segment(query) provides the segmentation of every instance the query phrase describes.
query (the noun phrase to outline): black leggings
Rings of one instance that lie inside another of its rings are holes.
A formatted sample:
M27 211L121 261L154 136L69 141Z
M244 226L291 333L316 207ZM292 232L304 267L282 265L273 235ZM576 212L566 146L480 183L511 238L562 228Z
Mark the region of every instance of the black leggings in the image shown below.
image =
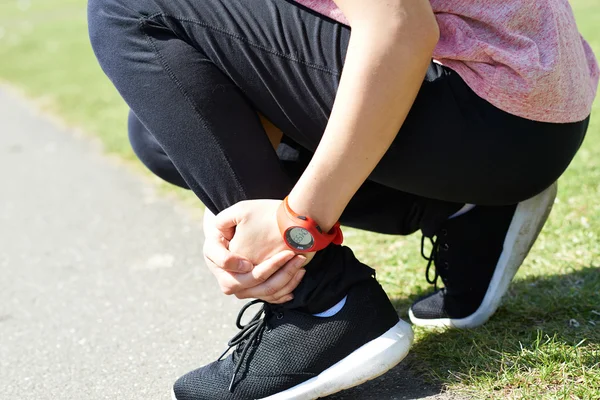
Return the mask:
M131 108L130 138L137 155L151 170L169 182L191 189L214 214L244 199L283 198L290 191L318 145L330 115L350 36L350 28L286 0L201 0L90 0L88 10L91 42L101 66ZM435 231L435 222L445 219L465 203L492 206L514 204L543 191L564 172L582 143L589 120L564 125L531 121L503 112L474 94L454 71L432 63L411 111L389 150L351 201L341 218L342 224L389 234L408 234L421 228ZM331 245L312 260L290 306L317 313L337 302L352 284L370 276L373 270L358 262L348 247ZM275 152L257 116L259 111L284 132L284 142Z

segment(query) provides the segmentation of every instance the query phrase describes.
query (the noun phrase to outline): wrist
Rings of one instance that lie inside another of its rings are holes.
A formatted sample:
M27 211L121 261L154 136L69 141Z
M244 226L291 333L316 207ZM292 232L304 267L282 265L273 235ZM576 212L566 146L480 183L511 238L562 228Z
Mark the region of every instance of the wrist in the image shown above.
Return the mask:
M290 208L300 215L308 216L316 222L324 232L329 232L338 220L341 214L335 210L332 203L312 196L303 194L302 188L297 186L293 188L293 189L288 196L288 203Z
M296 252L305 253L315 252L324 249L332 243L339 245L343 243L343 236L339 222L335 222L331 228L327 230L323 229L312 217L297 212L290 207L287 196L277 209L277 221L279 229L284 241L289 248Z

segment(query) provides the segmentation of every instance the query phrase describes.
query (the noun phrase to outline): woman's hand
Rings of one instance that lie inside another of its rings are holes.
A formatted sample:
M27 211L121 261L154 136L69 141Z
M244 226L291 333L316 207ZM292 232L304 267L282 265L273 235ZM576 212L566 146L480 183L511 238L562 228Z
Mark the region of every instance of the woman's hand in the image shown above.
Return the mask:
M246 257L253 265L257 265L278 253L285 250L291 250L284 241L280 232L277 221L277 212L282 200L251 200L240 202L219 213L215 218L215 227L229 242L229 251Z
M204 219L205 240L204 250L205 260L211 271L216 277L223 292L228 295L232 294L241 299L248 298L258 298L274 304L286 302L293 298L292 293L300 282L305 272L303 268L313 257L315 253L306 253L298 256L288 248L282 238L277 224L276 213L281 201L277 200L253 200L238 203L215 216L207 210Z

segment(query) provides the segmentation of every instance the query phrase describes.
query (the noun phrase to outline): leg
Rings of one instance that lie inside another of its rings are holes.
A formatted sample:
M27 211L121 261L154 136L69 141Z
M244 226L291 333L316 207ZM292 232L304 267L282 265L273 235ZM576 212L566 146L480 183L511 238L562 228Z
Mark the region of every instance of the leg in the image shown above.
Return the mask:
M281 120L287 114L268 93L285 89L266 86L261 82L276 85L280 80L294 83L314 77L335 82L338 76L328 72L321 76L321 70L292 61L275 51L264 51L264 45L257 48L253 43L267 43L274 38L246 38L244 25L257 23L261 13L276 14L276 9L257 10L256 16L246 11L258 7L212 0L203 3L202 13L195 9L196 2L165 2L161 4L138 1L96 0L89 3L91 40L101 65L136 115L172 162L185 183L214 214L242 200L262 198L284 198L294 183L281 167L278 157L262 127L257 109L266 115L273 114ZM340 300L353 284L370 278L374 271L358 261L347 247L331 246L318 254L309 265L305 277L289 307L300 308L316 313L328 308ZM289 74L274 81L271 77L273 70L284 71ZM189 15L195 18L178 20L169 15ZM223 65L230 57L233 63L226 74ZM245 51L245 58L231 58L229 54L237 54ZM234 33L220 29L225 21ZM221 21L226 16L237 19ZM258 28L247 33L261 32Z
M128 130L130 143L135 153L142 162L149 170L162 179L172 184L185 189L190 189L179 173L162 147L154 137L139 120L131 110L128 119Z
M438 201L428 199L402 192L372 181L366 181L359 189L345 210L340 219L342 225L385 234L406 235L413 233L418 230L426 212L434 212L437 216L441 207ZM154 137L137 118L134 113L130 112L128 125L130 142L137 156L148 169L163 180L180 187L189 189L174 164ZM296 145L290 146L289 138L285 138L280 145L281 132L267 120L261 118L262 124L272 145L276 148L281 167L292 181L296 182L312 157L312 153ZM443 216L461 205L450 203Z
M327 20L285 1L253 2L249 0L234 2L204 1L200 12L195 1L153 2L113 0L92 0L90 4L90 29L93 46L104 69L144 125L148 127L188 185L212 212L216 213L240 200L258 198L283 198L294 183L281 167L257 116L257 109L303 148L314 151L326 125L337 87L350 34L349 28ZM544 189L561 174L581 142L582 124L541 124L508 115L481 100L450 70L432 64L417 100L400 133L369 179L374 182L405 192L440 201L440 208L447 209L465 202L481 204L513 204ZM335 303L351 284L367 278L372 272L353 257L347 248L330 247L313 263L292 306L319 304L319 308ZM319 288L310 288L311 282L319 282Z
M259 110L304 148L314 151L326 124L337 86L349 35L349 29L284 2L222 4L216 1L202 5L208 12L198 13L190 3L143 4L141 10L128 18L145 35L141 40L121 39L125 53L142 54L134 50L148 41L152 46L151 62L163 72L187 99L195 99L192 109L204 104L200 89L177 76L193 70L197 74L210 67L195 68L194 63L211 64L227 78L219 88L224 91L228 84L237 97L244 95L252 107ZM452 71L432 65L415 105L395 142L371 176L371 180L402 191L433 199L484 204L510 204L526 198L548 186L564 169L580 137L576 127L544 125L510 116L481 101ZM172 141L172 134L162 138L160 130L171 131L171 126L160 118L164 126L153 133L174 160L185 179L197 181L192 188L212 211L217 211L207 192L221 194L201 178L196 159L186 160L177 152L165 148L189 145L188 140ZM251 177L268 176L275 187L292 185L276 169L273 154L262 157L261 167L252 168ZM228 146L231 141L239 143L240 137L224 130L251 131L250 125L243 127L230 121L212 122L210 128L224 136L214 145ZM198 60L177 63L175 68L160 50L161 45L176 53L180 50L193 53ZM115 84L121 75L124 89L144 85L121 71L115 71ZM261 139L242 141L244 149L263 148L256 142L265 138L261 132ZM244 192L259 191L256 196L270 197L268 187L264 189L242 188ZM235 166L234 180L241 175L245 178L248 170ZM103 54L113 47L100 52L111 60L128 54ZM132 102L144 103L144 97L124 96ZM304 30L312 33L311 40L302 40ZM270 21L276 26L270 30L260 29ZM508 159L512 160L506 168L496 168ZM222 115L224 110L206 107L207 112L215 110ZM544 177L531 183L535 173ZM179 20L171 15L193 16ZM161 97L146 87L152 97ZM285 19L285 24L275 25L279 19ZM241 52L243 57L228 57ZM277 79L273 79L273 71L277 71ZM114 62L113 70L121 66ZM119 5L113 5L116 14Z
M280 162L260 124L256 111L260 111L305 149L315 150L326 122L335 94L350 30L284 1L236 2L204 1L200 11L196 2L93 0L90 5L92 43L103 67L136 114L156 139L188 185L214 213L242 199L284 196L293 183ZM175 387L175 396L180 399L256 399L291 390L307 390L305 398L316 398L355 384L360 378L377 376L404 358L411 341L410 327L403 326L382 290L371 277L371 269L360 264L346 248L332 247L319 254L322 268L313 268L305 277L305 311L310 311L320 299L347 294L347 302L340 312L326 321L293 308L282 310L269 305L231 343L237 346L234 355L186 375ZM437 185L445 178L470 180L469 169L461 170L466 176L457 176L457 170L447 171L439 165L418 178L427 178L419 185L409 174L430 160L426 146L438 146L435 155L460 147L451 140L427 141L421 139L421 128L430 129L438 135L449 124L471 130L464 115L455 112L456 98L443 73L426 80L416 116L414 128L399 136L404 142L394 144L371 178L380 184L396 189L450 201L461 201L474 193L451 193L447 185ZM345 374L333 374L336 378L314 391L308 379L318 376L338 363L359 354L367 360L343 371L359 372L347 382ZM416 167L402 165L412 158L396 159L406 147L418 153ZM441 104L448 121L434 123L429 113ZM362 346L373 344L380 350L383 344L394 344L379 354L359 352ZM369 370L373 365L383 369Z
M183 178L163 148L156 139L131 110L128 117L128 134L130 143L136 155L149 170L156 175L167 182L185 189L189 189ZM261 122L272 145L277 148L281 139L281 132L267 120L261 116Z

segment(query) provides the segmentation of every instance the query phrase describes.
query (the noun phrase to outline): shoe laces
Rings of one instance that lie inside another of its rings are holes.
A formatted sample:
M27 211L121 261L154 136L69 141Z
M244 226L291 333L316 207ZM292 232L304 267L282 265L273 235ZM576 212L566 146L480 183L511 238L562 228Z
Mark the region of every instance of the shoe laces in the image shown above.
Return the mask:
M440 239L439 235L433 235L436 237L430 237L423 235L421 237L421 256L428 261L425 273L427 282L434 285L434 290L437 290L437 283L440 276L438 262L441 262L439 256L441 248L444 251L448 251L450 246L446 243L440 244ZM429 239L432 246L429 256L425 255L425 238ZM447 231L442 228L441 234L446 237ZM433 264L434 269L433 278L431 278L431 268ZM444 266L447 270L449 266L448 262L444 261Z
M232 393L237 374L249 350L254 346L258 339L260 334L266 330L269 314L273 315L277 315L277 319L283 318L283 310L274 310L274 306L262 300L256 299L244 305L238 314L236 321L236 325L240 331L231 338L228 343L228 347L217 360L221 361L226 354L234 347L236 347L234 354L239 353L232 376L228 390ZM262 302L262 307L247 324L242 324L241 320L246 311L252 306Z

